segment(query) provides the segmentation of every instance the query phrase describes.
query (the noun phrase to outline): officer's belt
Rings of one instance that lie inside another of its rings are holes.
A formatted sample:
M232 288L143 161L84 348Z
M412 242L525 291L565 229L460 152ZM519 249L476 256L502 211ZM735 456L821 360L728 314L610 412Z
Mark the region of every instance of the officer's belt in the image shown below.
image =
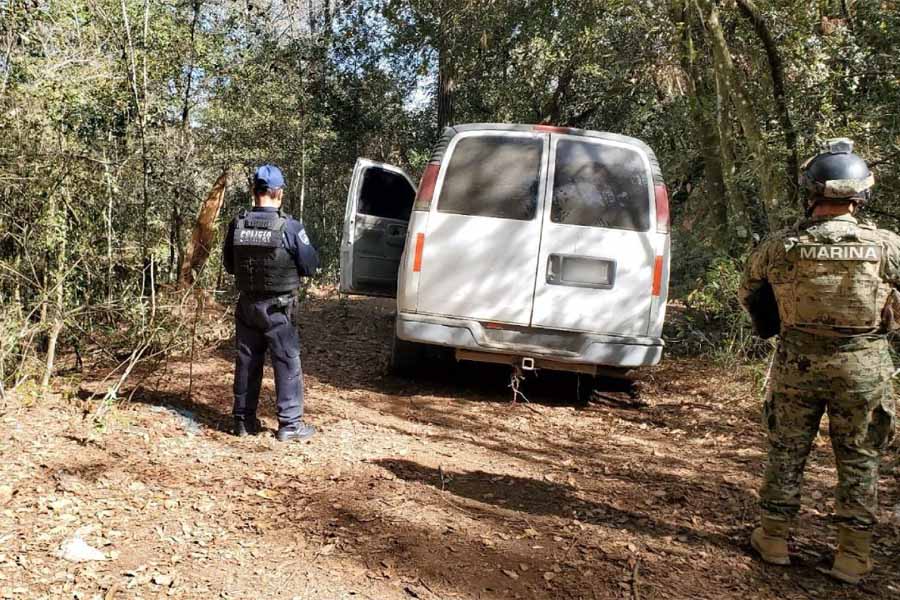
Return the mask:
M240 297L250 301L282 300L286 307L295 297L293 293L289 292L241 292Z

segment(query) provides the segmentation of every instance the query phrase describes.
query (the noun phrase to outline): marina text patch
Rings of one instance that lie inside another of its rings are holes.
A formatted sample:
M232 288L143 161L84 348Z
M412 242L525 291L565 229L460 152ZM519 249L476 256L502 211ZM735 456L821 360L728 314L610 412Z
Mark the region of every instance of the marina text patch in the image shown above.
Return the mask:
M817 245L799 245L794 248L795 256L801 260L832 261L855 261L880 262L882 255L882 248L877 245L866 245L862 244L850 245Z

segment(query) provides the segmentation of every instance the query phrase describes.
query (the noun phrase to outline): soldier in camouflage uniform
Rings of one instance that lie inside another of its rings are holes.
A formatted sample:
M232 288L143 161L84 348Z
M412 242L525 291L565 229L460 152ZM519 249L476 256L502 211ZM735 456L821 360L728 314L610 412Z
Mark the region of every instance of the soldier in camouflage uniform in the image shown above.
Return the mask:
M895 411L891 381L893 366L885 333L897 325L892 309L896 311L900 278L900 236L860 222L853 216L858 206L866 200L874 180L864 160L852 153L852 141L831 139L826 150L806 163L801 183L809 191L808 218L762 242L749 259L739 293L741 302L756 323L775 320L775 332L780 334L763 414L769 441L768 464L760 493L761 525L751 535L752 546L769 563L790 564L787 541L791 522L799 511L804 467L824 413L828 413L830 435L838 470L836 501L838 547L830 574L848 583L856 583L873 568L870 556L871 533L876 521L879 457L894 435Z

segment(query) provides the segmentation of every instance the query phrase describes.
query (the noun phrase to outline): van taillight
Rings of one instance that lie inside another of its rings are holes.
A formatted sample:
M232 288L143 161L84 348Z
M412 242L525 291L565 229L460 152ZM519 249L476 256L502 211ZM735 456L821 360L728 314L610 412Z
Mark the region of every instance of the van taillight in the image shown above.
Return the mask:
M664 265L664 261L663 256L656 256L655 259L652 286L652 295L655 297L661 296L662 280Z
M421 271L423 250L424 250L425 237L425 233L418 233L416 237L416 241L414 253L413 266L413 272L417 273Z
M415 203L415 210L429 210L431 203L440 168L440 163L429 163L426 167L420 182Z
M667 189L664 184L655 185L655 201L656 209L657 231L661 233L668 233L670 229L669 220L669 203Z

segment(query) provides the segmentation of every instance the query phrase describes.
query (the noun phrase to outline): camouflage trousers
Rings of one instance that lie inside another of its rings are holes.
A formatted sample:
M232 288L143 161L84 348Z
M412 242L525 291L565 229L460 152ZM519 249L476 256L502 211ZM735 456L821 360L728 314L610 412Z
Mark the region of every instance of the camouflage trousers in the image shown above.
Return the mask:
M773 366L771 381L763 412L763 419L769 442L768 462L760 495L762 513L772 518L791 519L799 512L805 464L819 430L823 414L827 412L830 438L837 465L836 515L839 522L856 529L870 529L876 522L878 476L881 453L894 437L895 409L891 379L893 368L887 341L883 336L844 338L828 338L790 330L782 335Z

